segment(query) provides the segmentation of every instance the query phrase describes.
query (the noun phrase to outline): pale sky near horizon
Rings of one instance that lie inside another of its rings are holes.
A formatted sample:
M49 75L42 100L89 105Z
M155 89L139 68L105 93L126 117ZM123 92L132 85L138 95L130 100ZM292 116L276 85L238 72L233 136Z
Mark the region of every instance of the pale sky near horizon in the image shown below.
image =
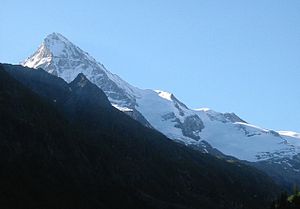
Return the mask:
M223 112L234 112L247 121L259 126L276 130L293 130L300 133L300 0L227 0L184 0L105 0L64 1L60 0L45 1L31 0L2 0L0 8L0 62L17 63L32 54L47 35L53 32L59 32L103 64L112 72L118 75L133 85L142 88L160 89L174 93L176 97L192 108L207 107Z

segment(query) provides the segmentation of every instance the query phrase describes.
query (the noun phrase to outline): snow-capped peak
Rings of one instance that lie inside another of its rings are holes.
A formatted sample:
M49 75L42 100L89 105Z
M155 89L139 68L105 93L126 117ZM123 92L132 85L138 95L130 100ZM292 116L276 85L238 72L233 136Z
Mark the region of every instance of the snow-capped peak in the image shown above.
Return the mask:
M72 43L65 38L65 37L58 33L51 33L53 34L49 34L44 40L42 44L43 45L44 45L50 50L52 55L54 56L61 57L67 57L75 50L72 48L76 48Z
M52 33L46 37L36 52L22 63L25 66L33 68L41 68L50 73L62 78L68 82L72 82L78 74L83 73L86 78L103 90L114 107L147 123L170 138L191 145L200 145L204 140L213 147L228 155L231 155L243 160L254 161L263 160L276 157L289 157L294 155L300 153L300 142L298 134L289 132L277 132L251 125L246 122L233 113L223 113L217 112L208 108L202 108L195 110L189 108L171 93L159 90L144 90L136 88L129 84L118 76L110 72L106 68L87 53L80 49L59 33ZM79 85L84 86L87 80L79 78Z
M59 33L52 33L45 38L37 51L23 62L21 64L24 66L37 69L37 68L41 68L52 74L62 78L68 82L73 81L79 73L83 73L91 82L99 86L108 96L111 102L120 106L130 107L134 105L134 100L133 95L135 95L136 88L124 81L116 75L108 71L104 66L104 65L98 62L91 56L75 45Z
M61 41L66 43L70 43L70 41L65 37L61 34L56 32L54 32L48 35L47 36L45 39L46 40L50 40L48 41L54 40Z
M37 51L23 62L21 64L28 67L35 68L41 68L45 69L53 63L56 58L62 59L61 63L56 64L63 64L68 65L71 61L75 62L79 60L79 59L94 62L96 62L96 60L76 46L66 38L62 35L58 33L51 33L45 38L39 47ZM46 71L53 74L60 74L56 70L54 66L52 66ZM66 81L70 82L72 79Z

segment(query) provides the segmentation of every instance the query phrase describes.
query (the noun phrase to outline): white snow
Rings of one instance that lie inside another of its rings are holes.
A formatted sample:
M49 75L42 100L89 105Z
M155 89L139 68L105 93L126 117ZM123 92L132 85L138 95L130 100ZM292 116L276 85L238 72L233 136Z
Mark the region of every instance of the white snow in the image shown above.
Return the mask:
M286 136L298 138L300 139L300 133L298 133L291 131L278 131L279 134L283 136Z
M198 111L202 111L206 112L211 111L211 109L206 107L202 107L204 108L198 108L193 110Z
M188 144L197 144L204 140L208 142L211 146L219 150L225 154L233 156L243 160L254 161L263 160L273 158L291 157L300 152L300 134L289 131L281 131L277 132L246 123L236 122L234 123L228 120L223 114L207 108L201 108L193 110L189 109L172 99L172 94L165 91L157 90L145 90L139 89L129 84L118 76L107 70L102 64L97 62L94 58L73 44L60 34L54 33L46 37L46 38L36 52L22 63L25 66L33 68L42 68L48 72L56 75L70 82L80 73L84 73L89 80L99 86L103 84L103 79L110 80L125 92L126 96L133 99L136 102L129 107L127 101L121 99L109 97L115 93L113 89L105 91L114 107L122 111L133 111L132 107L140 112L148 121L153 127L172 139ZM184 136L180 128L175 127L178 121L183 122L187 116L196 115L201 118L205 127L202 131L193 131L201 137L200 141Z
M183 136L181 129L175 127L176 122L173 120L176 118L183 122L185 117L192 114L192 111L182 108L186 116L181 116L178 109L174 105L174 103L168 95L164 92L158 91L148 90L144 90L140 92L141 97L137 98L137 105L136 109L143 114L143 115L154 128L160 131L169 137L173 139L180 140L185 143L190 143L193 139ZM167 118L167 114L174 114L174 118Z
M130 112L134 110L126 107L119 106L118 104L112 104L112 106L123 112Z
M171 93L159 90L153 90L158 93L159 96L170 101L173 100L171 98L172 94Z

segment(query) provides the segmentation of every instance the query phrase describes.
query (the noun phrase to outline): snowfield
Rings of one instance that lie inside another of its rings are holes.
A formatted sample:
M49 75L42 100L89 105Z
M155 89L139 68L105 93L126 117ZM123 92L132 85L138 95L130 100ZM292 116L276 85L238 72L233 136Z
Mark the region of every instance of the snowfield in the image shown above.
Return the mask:
M41 68L50 73L71 82L79 73L83 73L87 78L98 86L105 92L113 106L124 112L136 110L156 129L170 138L185 144L194 145L201 144L202 140L208 142L212 147L217 149L226 155L230 155L242 160L246 160L252 162L270 159L291 158L295 155L300 153L300 134L289 131L275 131L262 128L247 123L233 113L220 113L207 108L201 108L194 110L190 109L172 94L161 90L142 90L131 85L106 69L102 64L58 33L54 33L47 36L36 52L20 64L32 68Z

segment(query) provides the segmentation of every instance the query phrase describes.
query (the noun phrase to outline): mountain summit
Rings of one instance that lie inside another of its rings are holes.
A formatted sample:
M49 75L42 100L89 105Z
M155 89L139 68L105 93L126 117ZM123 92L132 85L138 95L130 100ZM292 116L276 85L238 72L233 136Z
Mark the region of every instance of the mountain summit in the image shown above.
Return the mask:
M109 71L92 57L58 33L52 33L46 37L36 52L22 63L25 66L33 68L42 68L46 71L52 74L62 78L70 83L78 74L83 73L91 82L95 84L103 90L113 106L126 113L143 124L156 129L172 139L186 145L195 147L205 152L212 152L216 149L227 155L251 162L258 162L262 163L267 162L272 164L281 165L294 174L299 175L300 162L295 163L295 158L300 154L300 137L296 134L293 135L262 128L247 123L238 116L233 113L221 113L205 108L194 110L190 109L173 95L167 92L158 90L144 90L136 88Z
M85 57L85 53L73 44L60 34L58 33L52 33L46 37L36 52L26 60L22 63L24 65L28 67L35 68L44 68L51 67L52 71L47 71L53 74L58 75L59 75L60 72L56 70L54 66L50 67L50 64L54 64L53 62L58 59L61 60L65 60L69 65L69 60L75 60L79 58L79 57L83 58L87 58L87 54Z
M72 82L79 73L83 73L89 80L97 85L108 94L108 96L112 102L116 103L121 106L132 106L134 99L131 95L131 86L117 76L109 72L102 64L98 63L95 59L65 38L65 37L58 33L52 33L46 37L36 52L23 62L21 64L24 66L32 68L41 68L49 73L62 78L68 82Z

